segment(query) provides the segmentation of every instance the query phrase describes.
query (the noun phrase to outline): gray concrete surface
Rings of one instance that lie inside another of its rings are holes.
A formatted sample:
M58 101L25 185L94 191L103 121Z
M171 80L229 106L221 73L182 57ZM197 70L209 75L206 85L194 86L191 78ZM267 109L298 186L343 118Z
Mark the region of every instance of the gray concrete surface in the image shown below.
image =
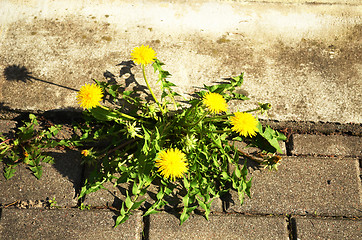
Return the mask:
M362 136L362 125L356 123L352 124L352 123L343 124L336 122L322 122L300 121L283 121L263 120L262 122L269 125L274 129L285 130L293 130L293 134L304 133L317 134L315 133L329 135L338 134L342 134L356 136Z
M67 206L72 207L77 205L77 200L76 195L81 186L81 177L82 169L80 163L80 153L75 151L54 151L49 154L54 157L55 163L54 165L43 163L43 174L41 179L37 179L27 167L23 164L19 164L16 169L15 175L11 179L7 180L4 177L1 171L0 178L0 205L4 205L9 204L15 201L36 200L41 200L45 201L48 199L52 200L54 197L58 206ZM0 163L1 170L4 165Z
M361 207L361 184L359 176L360 172L358 159L348 158L324 158L302 157L283 157L278 173L262 170L256 170L251 173L249 177L253 177L251 192L252 198L247 198L241 207L239 203L237 193L233 191L230 206L227 212L242 212L262 214L288 214L334 216L362 216Z
M312 155L310 154L319 155L324 155L360 156L362 155L362 138L355 136L329 135L330 136L321 135L295 134L294 133L292 138L293 146L290 153L297 155Z
M6 120L0 120L0 133L6 133L10 132L10 130L15 128L16 126L16 121Z
M199 239L203 239L207 240L212 239L280 239L288 239L288 233L286 221L283 217L260 217L239 215L235 214L229 215L211 215L208 222L204 217L196 215L192 216L180 227L178 218L170 214L150 215L149 232L149 240L155 240L159 239L170 240L179 239L177 240Z
M357 5L361 3L359 0L233 0L232 1L244 3L253 2L275 3L296 3L319 4L333 4L352 5ZM224 2L231 1L231 0L221 0L221 2Z
M357 240L362 238L362 222L360 219L350 220L344 219L322 218L295 217L293 220L295 222L296 230L295 234L297 238L301 240L314 239L328 239L332 240L349 239L353 239Z
M82 211L77 209L40 210L28 209L24 210L14 209L3 209L1 214L0 227L0 239L6 239L24 239L34 240L47 239L51 240L56 239L67 239L71 240L82 239L92 240L107 239L127 240L134 239L134 240L141 239L143 224L140 213L131 216L129 221L117 228L113 228L114 222L113 217L114 213L108 210L94 210L96 211L86 210Z
M278 1L226 1L206 0L165 2L161 1L95 1L72 1L68 0L54 1L27 1L3 0L0 12L0 101L6 108L33 111L40 111L54 109L79 109L75 98L77 89L94 78L101 80L105 71L113 73L120 84L130 75L119 76L121 66L115 65L130 59L130 52L136 46L146 43L156 50L158 58L168 64L164 67L173 75L171 80L179 86L179 91L187 97L196 88L245 72L245 84L242 91L254 100L247 103L231 103L231 110L254 108L257 102L270 102L273 106L270 115L272 119L280 120L348 122L361 123L361 28L361 1L324 0L320 1ZM140 66L131 69L139 83L143 84ZM148 71L152 86L156 89L155 77L150 67Z

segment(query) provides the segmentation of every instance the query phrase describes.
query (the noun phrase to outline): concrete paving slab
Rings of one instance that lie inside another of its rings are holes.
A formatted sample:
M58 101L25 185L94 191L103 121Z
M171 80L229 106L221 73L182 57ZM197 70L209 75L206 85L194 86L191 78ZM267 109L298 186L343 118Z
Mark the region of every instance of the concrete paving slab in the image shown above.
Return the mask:
M16 121L8 120L0 120L0 133L7 133L11 131L12 129L16 127Z
M294 155L331 155L354 156L362 156L362 137L353 136L333 135L327 135L329 136L321 135L297 134L293 134L292 137L293 146L290 152Z
M210 215L209 222L201 216L195 215L190 216L190 218L180 226L178 218L170 214L158 214L150 216L149 231L149 240L163 239L165 240L169 239L172 240L176 239L180 240L187 239L203 239L207 240L212 239L289 239L286 220L281 217L251 216L247 216L234 214L225 215Z
M55 164L42 164L43 168L43 174L40 180L33 176L31 171L23 164L21 164L17 167L15 175L11 179L6 180L1 171L0 180L0 205L4 205L18 200L22 201L31 200L46 200L55 198L58 206L75 206L77 203L76 193L80 189L82 169L80 165L80 153L76 151L54 151L49 154L55 158Z
M263 120L261 122L269 125L274 129L285 130L292 129L294 134L302 134L309 133L330 135L338 133L341 134L357 136L362 136L362 124L358 124L354 123L343 124L335 122L324 122L290 121L283 121Z
M11 136L14 132L14 130L16 126L17 122L16 121L6 120L0 120L0 134L6 137L7 137Z
M0 102L6 108L33 111L42 111L56 109L79 109L76 99L77 90L85 83L90 83L92 78L102 80L106 71L112 72L119 83L124 83L129 74L120 76L122 66L115 65L130 59L130 52L136 46L147 44L156 50L158 58L167 64L164 68L172 74L171 81L179 85L179 91L186 96L205 84L210 85L225 78L245 72L245 83L242 91L254 100L249 103L230 103L230 110L242 110L254 108L257 102L270 102L273 107L269 115L276 120L348 122L362 123L361 94L361 45L362 23L361 16L362 4L357 1L327 0L314 2L327 4L310 4L308 0L268 3L261 1L225 1L207 0L166 2L162 1L95 1L77 1L65 0L48 2L3 0L0 12ZM139 83L143 85L141 68L137 66L130 69ZM155 79L151 66L147 71L150 79ZM151 85L159 96L156 81L152 80Z
M253 2L257 2L278 3L296 3L300 4L301 3L320 4L347 4L356 5L360 4L360 1L358 0L253 0ZM248 0L235 0L233 1L242 2L251 2ZM223 0L226 1L228 0Z
M251 175L253 178L251 191L252 199L246 198L244 203L241 207L236 192L231 193L232 199L226 202L231 202L228 212L245 212L263 214L290 214L307 215L336 216L362 216L361 209L361 184L359 174L359 168L358 159L350 158L327 158L305 157L284 157L278 171L258 170L254 170Z
M132 239L141 239L141 233L143 229L143 224L142 219L139 213L132 215L128 221L114 229L114 225L113 212L106 210L89 210L67 209L47 210L21 209L3 209L0 221L0 235L2 239L32 239L36 240L41 239L67 239L71 240L80 239L96 240L103 239L123 239L127 240Z
M308 239L328 239L332 240L349 239L362 239L362 221L360 220L339 219L321 218L295 217L291 220L295 222L296 230L296 237L301 240Z

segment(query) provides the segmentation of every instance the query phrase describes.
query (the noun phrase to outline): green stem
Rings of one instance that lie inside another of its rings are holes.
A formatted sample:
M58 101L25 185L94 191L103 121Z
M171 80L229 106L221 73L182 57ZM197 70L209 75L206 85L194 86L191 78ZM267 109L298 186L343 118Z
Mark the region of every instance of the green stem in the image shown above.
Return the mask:
M187 117L190 113L191 112L195 112L198 106L199 107L201 104L201 102L198 102L198 103L190 108L187 109L185 114Z
M220 134L224 133L228 133L233 131L230 129L227 130L215 130L210 132L215 133L222 133Z
M250 110L244 111L242 112L246 113L251 112L258 111L262 109L263 108L259 107L258 108Z
M156 103L157 103L162 113L164 113L164 110L154 94L151 88L151 86L150 86L145 73L145 66L146 65L142 64L142 71L144 79L149 90Z
M211 121L216 119L220 119L232 116L235 114L233 112L232 114L218 115L213 117L209 117L204 120L206 121Z
M134 117L119 111L115 109L113 109L113 111L120 115L122 117L130 120L137 121L144 123L149 123L143 120L139 119L138 119ZM102 108L106 110L109 110L109 108L102 105L98 105Z
M123 117L128 118L128 119L144 123L148 123L148 122L141 119L138 119L129 115L126 114L118 111L116 109L115 111Z
M134 135L137 137L142 139L145 138L141 135L137 134Z
M232 116L235 114L233 113L229 114L221 115L219 115L212 117L208 117L204 120L206 121L210 121L218 119L220 119ZM263 108L259 107L258 108L250 110L244 111L242 112L245 113L252 112L261 110Z
M205 118L208 113L209 112L205 112L203 116L198 120L195 122L191 124L186 124L186 127L192 127L196 125Z
M170 96L174 104L176 112L178 110L176 101L175 100L173 96L172 95L171 93Z

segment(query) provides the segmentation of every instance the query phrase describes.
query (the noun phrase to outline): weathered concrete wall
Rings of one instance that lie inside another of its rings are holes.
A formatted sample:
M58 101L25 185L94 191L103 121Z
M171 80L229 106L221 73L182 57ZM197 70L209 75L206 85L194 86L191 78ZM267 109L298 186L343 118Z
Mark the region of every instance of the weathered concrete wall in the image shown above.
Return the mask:
M77 88L95 78L101 80L104 72L108 71L119 77L121 67L116 64L130 60L130 51L136 46L147 43L156 50L158 58L167 64L165 68L173 74L171 81L176 83L184 94L191 93L197 87L219 81L223 78L245 72L244 90L254 101L247 103L235 103L232 108L241 110L254 105L259 101L272 103L273 109L269 117L278 120L328 121L346 123L350 122L361 123L362 63L361 47L362 31L362 4L359 0L285 1L175 1L169 2L159 1L73 1L69 0L49 1L28 1L2 0L0 4L0 101L2 105L11 109L32 110L45 110L69 108L78 108L75 98ZM142 80L140 68L135 66L132 70L140 84ZM116 79L121 83L129 74Z

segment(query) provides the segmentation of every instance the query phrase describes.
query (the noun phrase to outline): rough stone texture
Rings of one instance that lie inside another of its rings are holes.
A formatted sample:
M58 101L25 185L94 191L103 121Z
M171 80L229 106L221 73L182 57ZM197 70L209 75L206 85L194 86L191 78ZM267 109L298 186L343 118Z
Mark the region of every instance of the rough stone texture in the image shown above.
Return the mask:
M236 192L232 192L232 198L228 212L246 212L264 214L291 214L308 215L315 214L323 216L362 216L361 210L361 184L359 176L359 168L358 159L348 158L324 158L302 157L284 157L278 171L258 170L254 170L251 176L253 177L251 193L252 199L246 198L244 203L241 207Z
M79 152L73 151L54 151L49 154L55 158L55 164L51 165L46 163L42 164L43 168L43 175L39 181L24 164L19 164L16 169L15 175L7 181L2 174L0 176L0 205L8 204L18 200L20 201L31 200L46 200L55 198L58 206L75 206L77 203L76 193L80 189L82 169L80 165L80 156ZM1 168L4 166L1 163Z
M360 1L358 0L254 0L251 2L255 2L274 3L300 3L319 4L349 4L351 5L360 4ZM250 0L234 0L232 1L241 2L250 2ZM230 1L228 0L220 0L223 1Z
M263 120L261 122L269 125L274 129L285 130L292 129L294 133L304 134L305 133L322 133L328 135L338 133L342 133L350 135L358 136L362 136L362 124L354 124L350 123L346 124L342 124L337 122L327 122L293 121L287 121Z
M0 38L0 102L6 108L33 111L56 109L79 109L75 96L79 87L95 78L101 80L106 71L113 73L120 84L126 79L133 81L133 74L120 75L122 66L115 65L130 59L130 52L136 46L147 43L156 50L158 58L167 64L164 68L172 74L171 81L176 83L185 97L199 87L245 72L245 83L242 90L254 101L230 104L230 110L255 108L255 102L270 102L273 107L269 115L276 120L352 122L362 123L361 96L361 30L362 22L360 13L362 6L359 1L326 0L322 1L276 1L272 4L261 1L224 1L208 0L163 2L159 1L112 1L72 1L68 0L39 2L34 0L26 1L4 0L0 12L1 31ZM144 84L140 67L136 65L131 70L139 84ZM154 80L153 70L150 66L147 71ZM155 81L151 81L152 88L157 89Z
M308 239L333 239L337 240L344 239L362 239L362 220L333 219L325 218L314 218L300 217L296 217L292 219L296 228L296 237L301 240Z
M355 156L362 156L362 137L353 136L331 135L328 136L320 135L294 134L292 136L293 145L291 153L297 155L312 155L310 154L319 155L332 155Z
M212 239L288 239L288 234L286 220L281 217L272 217L250 216L238 215L234 214L230 215L210 215L209 221L202 217L197 215L191 215L189 219L180 226L179 223L179 219L170 214L158 214L150 216L149 231L149 240L164 239L164 240L171 239L185 240L192 239L203 239L207 240Z
M16 127L16 123L15 121L7 120L0 120L0 134L6 135L12 132L12 130Z
M115 221L111 218L116 214L107 210L86 210L82 211L77 209L40 210L28 209L3 209L0 222L0 233L1 239L37 239L68 239L72 240L79 239L95 240L104 239L123 239L127 240L132 239L141 239L141 232L143 229L143 224L141 214L137 213L131 217L127 222L113 229Z

